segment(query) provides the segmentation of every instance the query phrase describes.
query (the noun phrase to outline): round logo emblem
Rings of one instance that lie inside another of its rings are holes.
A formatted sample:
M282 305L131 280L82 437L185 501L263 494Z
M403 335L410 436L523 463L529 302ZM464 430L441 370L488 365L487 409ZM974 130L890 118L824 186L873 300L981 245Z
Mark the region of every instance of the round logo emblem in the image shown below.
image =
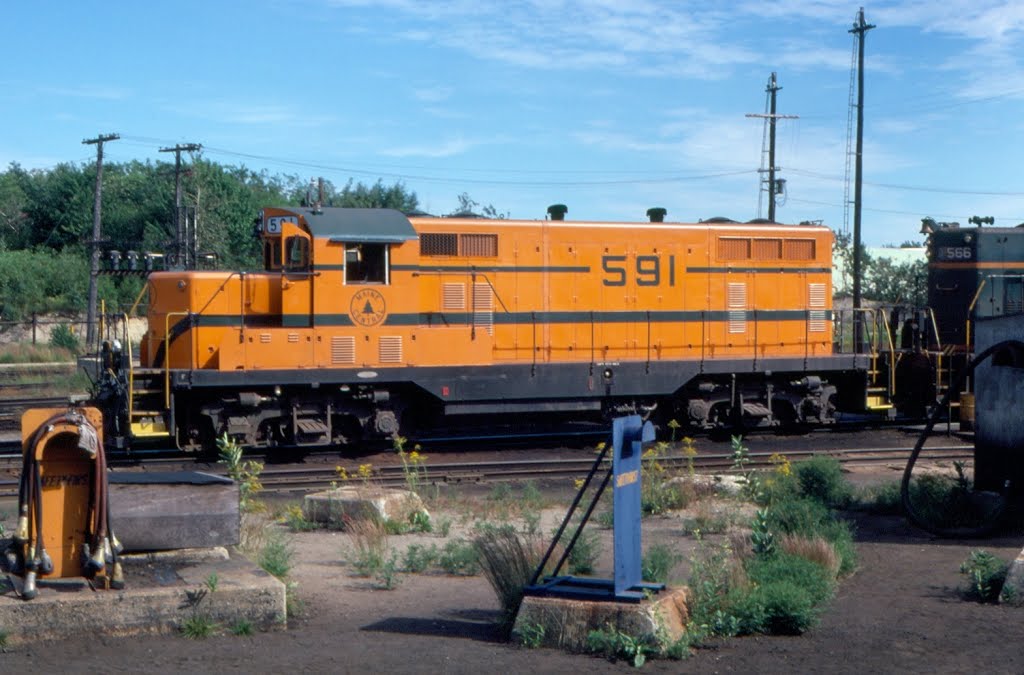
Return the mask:
M366 288L359 291L353 295L350 305L350 316L356 325L368 327L380 324L386 316L386 308L385 299L379 291L371 288Z

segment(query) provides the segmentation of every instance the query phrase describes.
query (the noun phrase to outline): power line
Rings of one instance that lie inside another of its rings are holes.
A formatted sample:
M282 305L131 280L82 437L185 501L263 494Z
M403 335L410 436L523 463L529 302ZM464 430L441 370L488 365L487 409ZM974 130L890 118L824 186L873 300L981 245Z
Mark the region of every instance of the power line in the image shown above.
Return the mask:
M880 188L954 195L1024 197L1024 192L967 190L943 187L918 186L902 184L886 183L871 181L864 181L862 184ZM843 181L842 177L788 167L786 168L790 172L829 181Z

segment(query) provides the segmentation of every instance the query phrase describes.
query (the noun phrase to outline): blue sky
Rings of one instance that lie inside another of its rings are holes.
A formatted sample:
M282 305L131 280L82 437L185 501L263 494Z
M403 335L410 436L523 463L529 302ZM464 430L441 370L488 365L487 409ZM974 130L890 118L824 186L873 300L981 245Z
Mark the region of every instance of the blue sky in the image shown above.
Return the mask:
M641 220L650 206L667 207L670 220L690 221L720 215L743 221L758 216L763 124L745 114L765 112L765 86L773 70L781 87L777 112L800 117L778 122L777 161L788 192L776 215L779 221L819 220L843 230L853 23L858 5L830 0L699 2L644 0L285 0L140 2L42 1L5 6L5 57L0 68L0 167L15 161L30 169L95 159L95 150L80 141L113 131L123 138L105 147L111 161L171 159L157 149L180 142L202 143L209 160L334 181L404 182L433 214L453 211L461 191L516 218L541 218L550 203L566 203L570 219ZM1001 226L1024 222L1024 177L1019 169L1024 135L1024 3L975 0L881 2L865 6L866 20L878 26L867 34L863 234L869 246L917 239L921 216L962 222L972 215L994 215Z

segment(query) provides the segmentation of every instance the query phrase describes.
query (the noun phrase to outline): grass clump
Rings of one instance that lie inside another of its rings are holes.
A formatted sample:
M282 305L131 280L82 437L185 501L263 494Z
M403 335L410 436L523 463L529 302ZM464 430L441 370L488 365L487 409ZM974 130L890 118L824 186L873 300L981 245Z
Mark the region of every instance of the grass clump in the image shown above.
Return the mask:
M387 523L380 518L346 518L345 523L345 529L349 534L352 546L350 554L350 561L357 576L368 577L377 575L384 566L389 548Z
M609 625L600 629L592 631L587 636L587 647L590 652L600 654L613 661L621 659L638 668L645 664L648 654L656 654L660 652L659 648L648 641L628 634Z
M212 619L207 616L198 614L193 614L185 619L182 623L180 629L182 634L189 639L204 639L213 635L217 628L217 624Z
M226 465L227 473L239 486L239 505L242 512L259 510L260 505L256 500L257 493L261 491L260 475L265 467L261 462L251 460L243 460L243 450L240 444L225 432L217 441L219 456L218 462Z
M403 568L406 572L413 573L421 573L425 571L437 562L439 556L439 552L436 545L425 546L418 544L412 544L406 549L403 559Z
M668 443L659 442L648 449L643 456L643 478L641 488L641 509L644 515L657 515L684 508L692 501L693 495L691 490L687 490L681 482L671 480L676 477L666 467L664 462L668 452Z
M287 578L293 566L294 550L285 534L277 530L269 532L257 559L257 564L264 570L276 578L283 580Z
M251 636L254 632L254 627L251 621L243 618L233 623L230 628L231 633L236 636Z
M537 537L519 533L511 526L486 528L474 538L473 546L480 568L497 595L502 611L501 626L506 632L510 630L522 601L524 587L529 584L543 554L541 541Z
M305 532L320 529L320 524L307 519L301 506L297 504L291 504L286 507L282 516L282 520L291 532Z
M994 603L999 601L1010 565L985 550L974 550L960 566L960 571L967 579L967 585L961 590L964 598L983 603Z
M569 574L580 574L584 575L593 573L597 561L601 552L600 536L592 530L584 529L569 552L567 561Z
M679 561L683 558L666 544L653 544L642 557L641 566L643 580L649 582L667 584L671 571Z
M448 574L460 576L472 576L480 572L480 562L478 548L471 542L460 538L448 541L441 550L438 557L438 566Z
M922 474L912 479L909 489L909 496L914 510L922 521L942 529L973 528L990 522L997 516L1002 504L1001 497L993 493L975 492L965 474L963 464L955 463L957 475Z

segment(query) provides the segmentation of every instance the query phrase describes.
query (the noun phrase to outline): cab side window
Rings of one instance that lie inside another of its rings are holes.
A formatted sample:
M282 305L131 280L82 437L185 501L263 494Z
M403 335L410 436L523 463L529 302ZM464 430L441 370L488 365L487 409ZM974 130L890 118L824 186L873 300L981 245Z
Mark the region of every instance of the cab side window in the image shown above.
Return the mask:
M366 284L389 284L388 265L389 261L388 256L389 251L387 244L372 243L346 244L345 259L345 285Z
M289 272L304 272L309 270L310 255L309 248L309 240L302 237L295 236L286 238L285 247L285 269Z
M280 252L281 242L279 238L273 238L264 240L263 250L264 258L264 269L268 271L275 271L281 269L281 256Z

